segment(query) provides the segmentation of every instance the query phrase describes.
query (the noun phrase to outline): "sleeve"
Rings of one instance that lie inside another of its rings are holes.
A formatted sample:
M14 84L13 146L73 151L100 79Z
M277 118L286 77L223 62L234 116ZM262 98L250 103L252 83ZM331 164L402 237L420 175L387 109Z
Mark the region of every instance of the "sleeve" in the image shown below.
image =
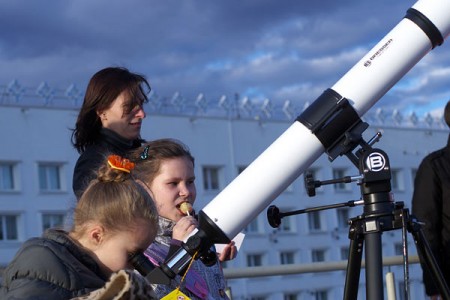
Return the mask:
M60 265L53 252L45 247L33 246L22 249L6 269L3 275L3 284L4 294L2 299L46 299L50 300L57 299L66 299L70 297L70 291L64 287L64 284L68 284L70 280L69 276L65 270L63 265Z
M412 203L412 212L417 218L419 222L424 223L422 230L427 241L439 266L442 266L442 259L440 256L440 249L442 249L440 234L442 226L442 219L441 215L442 209L442 190L441 190L439 178L432 166L432 161L428 158L423 160L418 169L414 183L414 189ZM426 289L427 295L434 295L439 293L438 289L433 281L432 275L425 265L425 261L420 257L423 273L423 279Z
M68 299L70 296L67 291L48 282L43 281L35 279L27 278L20 278L12 282L9 288L5 292L1 299L7 300L11 299L18 300L53 300Z

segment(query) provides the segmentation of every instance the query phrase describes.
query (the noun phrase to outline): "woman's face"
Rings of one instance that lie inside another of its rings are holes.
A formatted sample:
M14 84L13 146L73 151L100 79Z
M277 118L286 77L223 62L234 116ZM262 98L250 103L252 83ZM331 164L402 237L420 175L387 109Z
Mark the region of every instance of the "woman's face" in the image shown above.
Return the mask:
M175 158L169 159L163 161L160 167L159 174L155 177L153 181L149 186L153 199L157 207L159 215L176 222L185 216L179 209L180 204L187 202L194 204L196 196L196 192L194 168L192 161L186 157L179 157Z
M130 140L134 140L140 136L141 126L142 121L146 116L146 115L141 105L134 108L131 112L127 114L124 112L128 99L128 93L122 92L113 102L109 108L103 111L97 112L102 124L102 127L107 128L115 132L124 138Z
M109 276L112 272L116 272L122 269L132 269L128 261L131 254L144 251L154 241L156 234L156 229L153 223L140 219L135 222L137 223L126 231L113 232L106 235L101 244L93 251L102 270L105 275Z

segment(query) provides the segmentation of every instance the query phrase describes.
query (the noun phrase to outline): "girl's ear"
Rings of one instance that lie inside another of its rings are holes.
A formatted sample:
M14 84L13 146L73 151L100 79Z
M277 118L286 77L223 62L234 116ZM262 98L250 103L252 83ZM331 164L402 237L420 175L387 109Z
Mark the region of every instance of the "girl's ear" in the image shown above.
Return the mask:
M105 231L104 227L99 224L96 224L89 229L89 233L88 237L90 242L93 246L98 246L102 244L105 239Z

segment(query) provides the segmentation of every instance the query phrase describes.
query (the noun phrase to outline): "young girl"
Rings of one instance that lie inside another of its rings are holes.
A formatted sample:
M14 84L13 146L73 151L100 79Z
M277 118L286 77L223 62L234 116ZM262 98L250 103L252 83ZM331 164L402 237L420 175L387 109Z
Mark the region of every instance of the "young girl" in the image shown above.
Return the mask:
M156 204L159 215L159 225L155 242L144 252L155 265L164 262L171 246L179 246L186 236L197 227L197 222L195 218L179 208L187 204L193 205L196 197L196 192L194 168L194 159L187 147L178 141L170 139L162 139L147 143L130 153L130 158L137 165L133 171L137 179L141 180L148 190ZM207 267L199 260L195 260L188 271L181 287L181 291L192 299L228 299L225 293L226 284L221 267L218 261L212 267ZM177 276L169 285L154 285L155 291L158 297L163 297L180 286L181 277ZM220 259L225 260L234 258L237 248L231 243L221 255Z
M149 194L131 178L130 171L134 165L129 161L112 154L98 172L98 178L92 181L75 208L73 229L69 232L57 229L48 229L41 238L33 238L25 242L4 272L0 295L0 299L68 299L86 294L92 291L103 287L112 273L129 267L128 258L135 252L145 250L155 238L157 223L157 211Z

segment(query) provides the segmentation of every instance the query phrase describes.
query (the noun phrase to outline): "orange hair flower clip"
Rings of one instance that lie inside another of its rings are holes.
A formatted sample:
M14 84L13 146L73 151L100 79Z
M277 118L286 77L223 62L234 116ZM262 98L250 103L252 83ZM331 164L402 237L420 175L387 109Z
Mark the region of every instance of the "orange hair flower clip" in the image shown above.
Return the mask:
M130 172L135 166L135 164L128 159L122 157L118 155L109 155L108 158L108 163L110 167L114 169L123 171L127 173L131 173Z

